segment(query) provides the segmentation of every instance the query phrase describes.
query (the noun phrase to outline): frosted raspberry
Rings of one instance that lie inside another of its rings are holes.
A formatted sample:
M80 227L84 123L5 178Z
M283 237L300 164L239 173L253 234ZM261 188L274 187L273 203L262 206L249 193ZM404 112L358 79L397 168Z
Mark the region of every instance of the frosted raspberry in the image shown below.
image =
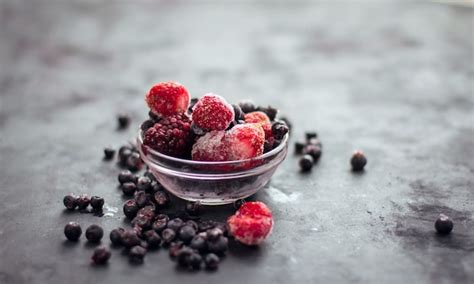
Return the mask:
M226 136L226 131L211 131L203 136L199 137L193 146L192 151L192 159L200 161L226 161L228 158L228 154L225 136Z
M227 222L230 234L234 236L235 239L244 244L249 245L257 245L263 242L271 232L273 224L272 214L269 208L263 202L245 202L236 213L228 218Z
M149 92L145 97L146 102L150 108L155 114L159 114L163 116L167 116L180 113L184 113L187 109L189 105L190 99L188 91L186 90L184 86L176 82L163 82L157 84L151 88Z
M242 124L234 126L231 130L229 130L226 136L226 143L228 148L229 160L240 160L252 158L256 157L262 154L264 149L265 134L261 126L253 123L247 124Z
M192 135L190 125L191 121L184 113L175 115L164 117L157 123L146 131L144 135L144 144L163 154L178 157L183 157L188 156L191 148L193 135Z
M232 106L224 100L225 99L217 95L209 93L203 96L196 104L193 109L192 115L192 119L195 124L200 128L206 130L223 130L227 129L230 124L234 119L234 110Z

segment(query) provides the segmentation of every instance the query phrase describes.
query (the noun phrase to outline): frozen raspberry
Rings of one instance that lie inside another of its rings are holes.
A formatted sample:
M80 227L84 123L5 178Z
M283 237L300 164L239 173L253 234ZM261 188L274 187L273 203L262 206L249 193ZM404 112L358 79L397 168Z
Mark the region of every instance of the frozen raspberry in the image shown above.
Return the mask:
M228 160L242 160L256 157L262 154L264 149L265 135L263 129L258 124L252 123L247 124L242 124L234 126L231 130L229 130L226 136L226 147L228 147Z
M269 208L264 203L256 201L258 202L246 202L239 208L235 214L228 218L227 222L230 234L234 236L235 239L244 244L249 245L257 245L264 241L271 231L273 224L272 214Z
M163 82L157 84L150 89L149 93L145 95L145 100L148 105L154 114L158 114L164 116L168 116L180 113L184 113L187 109L190 101L190 97L188 92L185 87L180 84L176 82Z
M193 146L192 151L192 159L200 161L226 161L228 158L227 148L226 141L226 131L212 131L200 137Z
M192 116L193 123L200 128L206 130L224 130L228 128L228 127L234 119L234 111L233 106L226 102L224 98L214 94L206 94L197 102L193 109Z
M271 122L268 116L263 112L259 111L249 113L245 114L245 122L248 123L256 123L261 125L265 133L265 136L267 139L273 136L272 131L272 127Z
M184 114L171 115L173 116L164 117L152 127L148 129L144 135L144 144L163 154L178 157L183 157L188 155L190 151L192 143L192 135L190 126L191 122L189 118Z

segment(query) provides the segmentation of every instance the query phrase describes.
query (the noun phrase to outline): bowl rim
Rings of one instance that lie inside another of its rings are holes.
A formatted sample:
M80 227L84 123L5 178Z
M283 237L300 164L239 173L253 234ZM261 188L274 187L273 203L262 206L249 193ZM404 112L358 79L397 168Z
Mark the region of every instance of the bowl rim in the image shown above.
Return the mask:
M199 166L210 165L230 165L256 161L260 160L276 155L282 151L287 145L289 138L289 132L285 134L285 135L278 146L270 151L261 155L249 159L228 161L198 161L178 158L163 154L144 144L142 135L143 131L140 126L138 131L138 135L137 140L139 143L138 147L146 147L146 153L144 153L147 157L149 152L150 153L164 159L184 164L191 165Z

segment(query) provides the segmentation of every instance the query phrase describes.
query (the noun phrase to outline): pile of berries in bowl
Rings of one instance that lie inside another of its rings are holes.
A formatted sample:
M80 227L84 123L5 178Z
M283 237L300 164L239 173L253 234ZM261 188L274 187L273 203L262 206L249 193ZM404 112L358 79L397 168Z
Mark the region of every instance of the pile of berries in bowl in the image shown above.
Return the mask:
M170 192L180 198L209 205L227 204L252 195L267 184L278 166L286 158L289 129L285 121L276 119L278 111L272 107L258 108L247 102L232 105L220 96L210 93L199 98L190 100L189 94L185 87L175 82L165 82L154 85L144 98L150 109L149 119L143 122L139 131L137 142L141 157L159 182Z

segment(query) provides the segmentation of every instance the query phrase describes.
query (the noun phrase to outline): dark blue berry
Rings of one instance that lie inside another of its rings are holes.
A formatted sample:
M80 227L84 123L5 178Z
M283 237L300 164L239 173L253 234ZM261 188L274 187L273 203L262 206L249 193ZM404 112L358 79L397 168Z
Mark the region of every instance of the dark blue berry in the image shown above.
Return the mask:
M192 216L196 216L200 214L202 206L201 206L200 202L187 202L185 206L185 210L188 214Z
M164 243L168 244L172 242L175 238L176 237L176 233L173 229L167 228L161 232L161 237Z
M167 206L168 206L170 201L169 196L166 192L162 191L157 191L154 195L154 199L155 203L158 208L163 208Z
M69 210L74 210L77 206L77 197L71 194L70 195L66 195L63 199L63 203L65 207Z
M447 216L443 214L440 214L438 218L435 222L435 228L438 233L444 235L449 234L452 230L454 226L454 224L452 220Z
M129 183L135 183L135 178L131 171L127 170L123 170L118 176L118 180L120 184Z
M351 160L350 161L352 168L353 171L362 171L367 163L367 159L362 151L355 151L352 156Z
M122 239L123 233L126 231L122 228L116 228L111 231L109 235L110 240L113 245L118 246L122 245Z
M86 194L81 194L77 199L77 204L78 208L82 210L87 208L90 203L90 197Z
M309 144L307 145L306 145L303 151L304 154L312 156L314 164L315 163L319 160L322 152L320 147L316 145Z
M109 160L113 159L114 155L115 155L115 151L114 149L110 147L106 147L105 149L104 147L104 158L105 160Z
M107 262L111 256L111 254L110 250L103 246L102 246L95 249L91 258L94 264L98 264L98 265L107 263Z
M196 231L192 226L188 225L183 225L179 230L178 238L186 244L187 244L191 241L196 234Z
M117 115L118 127L120 129L124 129L128 127L130 123L130 117L129 115L124 113L121 113Z
M126 230L122 233L121 240L121 244L126 247L129 248L140 245L141 242L139 237L136 231L131 229L130 230Z
M129 260L134 263L142 263L147 251L144 247L138 245L133 247L132 247L129 252Z
M139 209L139 208L135 200L133 199L131 199L126 201L123 207L123 211L126 217L130 218L128 219L133 219L137 213Z
M314 162L314 160L312 156L308 155L304 155L304 156L300 158L299 163L299 164L301 171L306 172L311 170L313 166Z
M82 230L78 222L70 222L65 226L64 231L64 233L67 239L71 241L77 241L81 235L82 234Z
M88 241L94 243L99 243L102 238L104 233L102 228L99 226L95 224L91 225L86 229L85 235Z
M97 211L102 210L105 202L103 198L98 196L92 196L90 200L90 204L93 209Z
M134 195L135 191L136 191L136 187L135 183L129 182L125 182L127 183L122 184L121 188L124 195L130 196Z
M220 261L220 259L217 255L213 253L210 253L205 256L204 261L207 269L212 270L213 270L217 269Z

